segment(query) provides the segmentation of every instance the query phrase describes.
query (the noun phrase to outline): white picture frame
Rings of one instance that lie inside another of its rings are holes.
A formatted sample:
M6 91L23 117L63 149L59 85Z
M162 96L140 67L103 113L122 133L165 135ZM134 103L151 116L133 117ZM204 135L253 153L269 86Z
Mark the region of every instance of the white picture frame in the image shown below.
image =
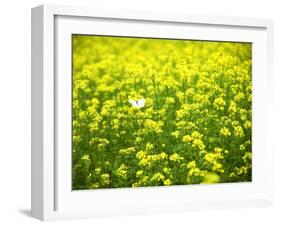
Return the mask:
M32 161L31 212L33 217L43 220L49 220L137 214L193 210L197 209L247 207L271 205L273 201L273 181L269 176L272 169L272 152L266 139L267 134L266 123L268 112L268 100L273 79L272 66L273 58L273 21L265 19L214 16L188 15L166 13L138 12L94 9L66 6L44 5L32 9ZM71 52L70 37L72 33L88 34L93 33L126 36L170 37L194 39L226 41L245 41L253 43L253 154L253 182L247 183L175 186L168 187L109 189L90 191L71 191L71 155L69 143L69 136L71 132L69 108L71 99L71 77L61 75L69 75L71 71L70 56ZM189 29L189 36L180 30Z

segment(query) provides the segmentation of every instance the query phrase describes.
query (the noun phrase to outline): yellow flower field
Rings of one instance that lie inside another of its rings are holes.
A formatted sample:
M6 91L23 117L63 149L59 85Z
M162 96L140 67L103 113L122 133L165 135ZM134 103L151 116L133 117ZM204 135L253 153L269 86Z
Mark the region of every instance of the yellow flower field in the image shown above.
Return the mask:
M73 35L73 156L72 183L73 189L86 189L175 185L210 183L249 182L252 178L252 156L251 139L252 117L252 82L251 43L237 43L135 38Z

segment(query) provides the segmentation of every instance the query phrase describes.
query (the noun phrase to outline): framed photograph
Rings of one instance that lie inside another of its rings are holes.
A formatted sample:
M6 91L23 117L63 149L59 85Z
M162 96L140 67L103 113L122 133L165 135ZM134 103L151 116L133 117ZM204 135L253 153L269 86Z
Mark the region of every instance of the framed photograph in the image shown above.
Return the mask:
M272 81L273 21L264 19L189 15L146 12L128 12L48 5L32 8L32 216L44 220L168 212L215 208L243 207L272 205L273 189L271 174L272 168L272 151L266 139L269 91Z

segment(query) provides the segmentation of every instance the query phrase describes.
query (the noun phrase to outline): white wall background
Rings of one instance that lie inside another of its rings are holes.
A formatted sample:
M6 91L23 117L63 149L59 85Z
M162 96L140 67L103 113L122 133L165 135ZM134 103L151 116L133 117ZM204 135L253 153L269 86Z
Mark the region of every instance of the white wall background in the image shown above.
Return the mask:
M39 225L43 223L29 216L30 200L30 72L30 8L45 3L53 3L48 0L43 1L27 0L9 0L1 2L0 11L0 105L0 225ZM49 225L145 225L217 225L281 225L281 159L279 139L281 140L280 126L281 104L281 71L279 67L281 63L281 17L279 1L269 0L252 1L240 0L227 1L223 0L138 0L82 0L78 1L72 0L58 0L52 2L60 4L88 6L101 8L126 9L189 13L196 14L225 15L270 18L275 19L275 91L275 97L271 120L275 126L270 127L275 131L275 136L270 138L273 147L279 145L279 149L275 149L275 170L268 177L274 177L275 183L275 197L276 201L274 207L263 208L203 211L172 214L152 215L73 221L50 222Z

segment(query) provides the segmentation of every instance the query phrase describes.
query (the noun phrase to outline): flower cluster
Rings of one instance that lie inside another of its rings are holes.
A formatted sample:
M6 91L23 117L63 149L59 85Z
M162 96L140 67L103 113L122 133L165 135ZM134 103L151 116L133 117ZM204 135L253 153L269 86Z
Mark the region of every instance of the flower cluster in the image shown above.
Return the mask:
M252 156L251 139L252 117L252 81L251 44L218 42L112 37L73 35L73 73L72 128L73 156L72 183L73 189L87 189L173 185L237 182L252 181Z

